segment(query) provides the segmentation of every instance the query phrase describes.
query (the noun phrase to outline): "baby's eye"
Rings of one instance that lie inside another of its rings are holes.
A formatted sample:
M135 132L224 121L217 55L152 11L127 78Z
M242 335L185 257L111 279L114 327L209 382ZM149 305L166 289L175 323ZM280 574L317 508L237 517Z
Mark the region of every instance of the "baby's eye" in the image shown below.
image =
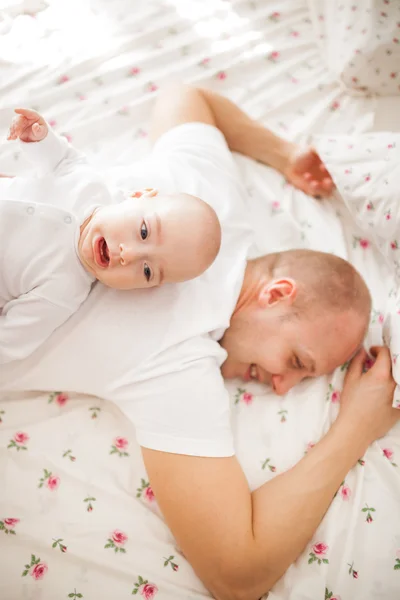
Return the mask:
M144 266L143 271L146 281L149 282L151 278L151 270L149 266L145 263L144 262Z
M142 240L146 240L148 236L148 230L145 222L143 221L142 225L141 226L140 233Z

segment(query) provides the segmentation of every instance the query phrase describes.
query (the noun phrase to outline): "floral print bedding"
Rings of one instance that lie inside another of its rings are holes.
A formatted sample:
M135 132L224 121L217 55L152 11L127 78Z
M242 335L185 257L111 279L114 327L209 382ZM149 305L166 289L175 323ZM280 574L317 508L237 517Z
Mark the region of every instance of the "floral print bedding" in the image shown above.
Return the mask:
M49 118L53 127L89 154L93 161L119 179L148 151L148 123L152 102L159 86L173 76L208 86L227 95L282 135L301 141L309 141L314 134L353 134L372 130L378 121L389 130L400 131L398 98L351 97L336 74L328 69L317 38L314 15L307 0L155 1L129 3L125 0L88 2L27 1L18 3L5 0L0 11L0 128L5 132L15 104L34 106ZM123 598L197 600L210 597L177 546L160 513L136 443L133 426L111 402L55 391L51 394L0 394L0 597L12 600L96 599ZM269 600L348 600L367 599L392 600L400 596L400 431L396 427L387 437L372 446L342 482L325 518L304 552L269 594ZM392 270L378 246L339 198L320 203L290 188L276 172L237 155L237 163L246 184L249 215L256 231L254 254L292 247L305 247L335 252L352 260L367 279L375 300L368 342L380 342L385 334L388 295L394 284ZM237 454L252 489L292 466L324 434L336 416L346 364L331 377L304 383L281 400L256 384L229 383ZM13 145L0 144L1 173L24 173L28 167ZM373 205L379 204L380 184Z

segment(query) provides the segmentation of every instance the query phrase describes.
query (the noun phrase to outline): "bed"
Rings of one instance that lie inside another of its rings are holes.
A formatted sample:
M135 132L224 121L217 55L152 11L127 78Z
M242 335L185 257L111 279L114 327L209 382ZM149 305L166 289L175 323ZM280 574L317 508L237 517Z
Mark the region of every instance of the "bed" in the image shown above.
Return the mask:
M131 165L148 151L148 120L157 89L167 81L180 79L209 87L226 95L280 134L305 143L313 141L328 157L340 134L355 136L374 131L400 132L400 4L395 1L342 2L334 0L186 0L112 1L3 0L0 10L0 129L5 134L15 105L32 106L44 114L56 130L86 152L96 164L121 185ZM198 600L210 597L179 550L158 509L130 423L112 403L55 390L52 394L0 394L0 597L6 600L103 599L145 598ZM400 427L396 427L383 439L373 445L343 481L323 521L304 552L269 593L268 600L394 600L400 597ZM249 215L254 227L254 255L298 246L333 252L351 260L365 277L374 297L368 343L397 343L395 320L397 284L396 273L366 224L358 221L340 197L320 203L289 187L279 174L242 156L235 157L246 186ZM257 384L229 383L237 454L252 489L295 464L327 430L336 417L346 365L329 377L303 383L281 399ZM11 143L0 144L0 173L19 174L29 168Z

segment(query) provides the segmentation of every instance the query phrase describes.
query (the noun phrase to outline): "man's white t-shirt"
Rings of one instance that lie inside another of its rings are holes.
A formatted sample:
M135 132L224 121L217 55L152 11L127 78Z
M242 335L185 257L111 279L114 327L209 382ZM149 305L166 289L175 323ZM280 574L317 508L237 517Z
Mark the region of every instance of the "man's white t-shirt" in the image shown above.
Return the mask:
M184 192L199 196L216 210L222 226L222 243L220 253L211 267L199 278L179 284L170 284L149 290L117 291L98 284L80 310L49 339L36 353L14 369L0 370L1 389L31 391L62 390L98 396L114 402L134 423L138 443L144 447L173 453L203 456L229 456L234 453L229 411L229 400L219 368L227 355L217 342L228 326L241 289L252 233L247 221L243 199L245 194L232 156L220 131L210 125L191 123L176 127L162 136L157 143L147 164L168 190Z

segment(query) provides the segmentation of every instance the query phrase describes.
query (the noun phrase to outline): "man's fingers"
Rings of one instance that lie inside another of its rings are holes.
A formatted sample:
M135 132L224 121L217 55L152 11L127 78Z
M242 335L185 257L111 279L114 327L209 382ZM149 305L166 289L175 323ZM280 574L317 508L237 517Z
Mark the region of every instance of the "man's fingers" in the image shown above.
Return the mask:
M312 176L310 172L305 172L303 176L306 181L309 181L310 180Z
M357 380L361 377L363 371L363 367L364 363L368 356L364 348L362 348L356 355L352 360L347 372L345 379L345 383L349 383Z
M371 367L370 372L378 372L378 371L382 373L391 372L391 356L388 347L384 346L375 346L370 349L371 354L375 357L375 364Z

